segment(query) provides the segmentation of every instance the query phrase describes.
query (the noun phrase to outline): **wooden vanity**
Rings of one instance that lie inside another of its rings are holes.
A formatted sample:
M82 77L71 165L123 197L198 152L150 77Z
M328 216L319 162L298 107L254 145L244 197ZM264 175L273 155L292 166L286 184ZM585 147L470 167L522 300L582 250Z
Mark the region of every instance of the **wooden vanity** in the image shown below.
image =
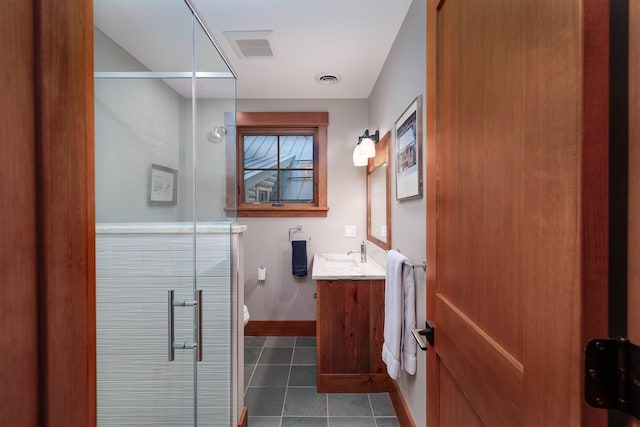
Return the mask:
M385 289L384 270L376 272L368 271L366 275L354 276L352 271L344 271L341 278L340 271L327 272L317 268L315 259L313 276L316 281L317 300L316 305L317 365L317 392L380 392L389 391L391 382L381 355L382 351L384 324L384 293Z
M388 391L389 381L385 365L381 358L383 339L384 311L384 280L317 280L317 384L318 392L377 392Z

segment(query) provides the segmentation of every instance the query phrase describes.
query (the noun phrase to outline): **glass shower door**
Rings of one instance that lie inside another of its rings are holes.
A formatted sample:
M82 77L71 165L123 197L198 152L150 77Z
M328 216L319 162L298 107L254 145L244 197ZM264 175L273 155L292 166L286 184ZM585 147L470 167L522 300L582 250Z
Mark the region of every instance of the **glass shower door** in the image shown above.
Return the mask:
M225 208L230 205L235 207L233 190L227 195L227 171L235 169L235 131L236 85L235 79L225 78L229 73L225 61L210 41L210 37L201 25L197 25L194 33L196 74L193 89L192 128L186 139L193 141L192 151L193 161L187 161L194 166L193 179L195 200L193 217L197 223L196 234L196 257L199 268L196 277L196 290L203 294L205 310L202 319L203 358L197 365L196 391L198 412L197 419L198 425L223 427L237 425L237 412L234 388L234 372L245 367L236 364L233 339L237 327L235 310L237 291L235 264L237 260L232 255L233 240L232 223L236 221Z
M162 425L171 426L230 425L232 421L232 314L231 221L224 213L225 187L225 158L232 147L224 140L212 144L206 136L216 126L233 132L233 123L225 123L225 117L235 116L235 79L187 2L180 0L95 0L95 121L97 376L99 426Z

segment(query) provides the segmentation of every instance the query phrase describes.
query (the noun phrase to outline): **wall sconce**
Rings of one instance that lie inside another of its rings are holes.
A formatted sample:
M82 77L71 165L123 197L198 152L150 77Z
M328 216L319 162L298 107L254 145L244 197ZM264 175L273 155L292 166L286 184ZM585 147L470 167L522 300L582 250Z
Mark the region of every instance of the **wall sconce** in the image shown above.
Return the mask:
M219 143L223 141L227 134L227 130L225 127L221 126L218 126L214 127L212 132L208 132L206 136L208 141L212 142L213 143Z
M367 166L368 162L368 157L361 155L359 148L359 145L356 145L353 152L353 162L354 166Z
M373 135L369 135L369 130L367 129L362 136L358 137L358 142L353 152L353 162L354 166L366 166L368 163L368 158L372 158L375 157L375 145L379 140L379 129Z

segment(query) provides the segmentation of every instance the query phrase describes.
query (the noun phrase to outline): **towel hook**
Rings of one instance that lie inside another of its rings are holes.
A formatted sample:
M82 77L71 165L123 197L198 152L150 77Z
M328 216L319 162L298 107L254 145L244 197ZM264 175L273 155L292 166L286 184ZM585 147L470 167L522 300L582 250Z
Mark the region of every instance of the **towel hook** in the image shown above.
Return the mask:
M297 225L296 227L289 228L289 241L291 242L292 240L291 235L292 231L297 232L302 230L302 226L301 225Z

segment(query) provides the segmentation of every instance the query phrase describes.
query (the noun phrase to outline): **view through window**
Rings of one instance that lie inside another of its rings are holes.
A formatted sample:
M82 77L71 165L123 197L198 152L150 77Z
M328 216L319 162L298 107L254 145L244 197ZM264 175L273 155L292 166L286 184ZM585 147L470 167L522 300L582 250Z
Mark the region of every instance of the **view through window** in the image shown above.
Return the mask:
M309 135L244 135L242 139L243 153L243 202L250 203L314 202L314 134Z

